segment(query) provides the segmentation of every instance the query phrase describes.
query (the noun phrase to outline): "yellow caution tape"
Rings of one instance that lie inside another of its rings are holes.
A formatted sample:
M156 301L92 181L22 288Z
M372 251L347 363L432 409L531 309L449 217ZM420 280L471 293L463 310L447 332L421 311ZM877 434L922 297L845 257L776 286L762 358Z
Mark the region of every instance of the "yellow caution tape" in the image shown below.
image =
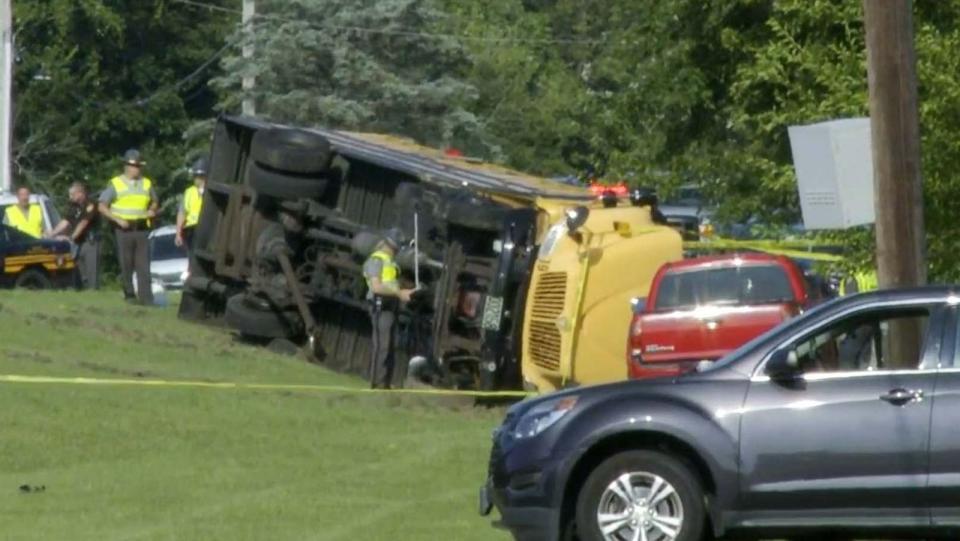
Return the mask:
M684 249L707 249L728 250L733 249L752 250L799 259L829 262L839 262L845 260L842 256L820 252L806 251L801 248L835 246L830 245L797 241L740 241L724 239L718 239L713 241L689 242L683 242Z
M814 261L831 262L839 262L844 261L844 257L836 255L814 252L810 252L795 250L789 250L769 248L758 248L758 250L775 255L780 255L796 259L805 259Z
M461 396L481 398L521 398L537 394L521 391L475 391L440 389L397 389L389 390L326 385L298 384L274 384L230 382L212 382L181 380L103 378L71 377L59 377L12 375L0 375L0 382L12 383L120 386L171 387L227 389L246 390L269 390L302 391L349 394L394 394L448 396Z
M815 240L780 240L762 239L740 240L722 237L713 237L708 240L686 242L689 244L693 244L704 247L709 247L713 246L717 247L732 246L736 247L747 246L753 246L792 249L833 248L841 248L840 244L824 242Z

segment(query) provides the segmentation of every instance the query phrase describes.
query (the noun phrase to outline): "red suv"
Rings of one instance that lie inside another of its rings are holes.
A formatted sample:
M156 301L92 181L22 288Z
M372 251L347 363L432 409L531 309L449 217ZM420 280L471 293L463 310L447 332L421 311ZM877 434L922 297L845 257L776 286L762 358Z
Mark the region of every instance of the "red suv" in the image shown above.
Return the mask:
M631 378L636 379L677 374L694 369L699 362L716 360L783 321L800 313L820 297L811 290L800 267L787 257L754 253L702 257L664 264L655 277L646 303L635 307L630 329L627 348L628 371Z

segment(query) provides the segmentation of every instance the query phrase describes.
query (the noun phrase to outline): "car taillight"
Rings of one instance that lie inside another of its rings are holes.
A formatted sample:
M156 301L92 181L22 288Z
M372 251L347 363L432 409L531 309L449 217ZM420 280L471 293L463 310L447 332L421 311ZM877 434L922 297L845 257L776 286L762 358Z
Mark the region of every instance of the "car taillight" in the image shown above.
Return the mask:
M629 334L631 341L635 340L633 339L639 340L642 332L642 320L639 314L635 314L633 317L631 322Z
M641 340L642 328L642 322L640 314L634 314L631 321L628 336L628 340L626 346L626 359L629 378L634 379L634 373L642 355L642 344Z
M790 319L799 315L803 314L803 307L799 303L795 302L791 302L785 305L784 304L782 311L784 320Z

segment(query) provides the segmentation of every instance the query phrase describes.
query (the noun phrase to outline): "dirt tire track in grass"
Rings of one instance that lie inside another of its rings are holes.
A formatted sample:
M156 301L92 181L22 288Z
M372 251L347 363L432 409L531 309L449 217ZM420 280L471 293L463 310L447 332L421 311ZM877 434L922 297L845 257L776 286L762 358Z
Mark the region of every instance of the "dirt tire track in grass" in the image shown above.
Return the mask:
M105 323L106 318L101 316L117 316L118 314L109 314L104 310L92 307L83 312L73 309L68 309L65 315L31 312L26 318L54 327L62 326L69 327L76 327L94 331L110 340L125 339L135 342L153 342L160 346L164 346L193 351L198 349L197 345L174 334L159 331L148 332L135 328L130 328L118 323ZM119 315L137 318L143 318L145 314L141 311L132 311L128 314L124 313Z
M27 352L13 349L5 348L0 353L5 358L26 361L39 364L49 365L54 363L54 359L41 353L34 351Z
M79 367L93 372L135 378L158 378L162 379L162 377L155 373L150 371L136 370L127 370L88 361L79 360L74 363Z

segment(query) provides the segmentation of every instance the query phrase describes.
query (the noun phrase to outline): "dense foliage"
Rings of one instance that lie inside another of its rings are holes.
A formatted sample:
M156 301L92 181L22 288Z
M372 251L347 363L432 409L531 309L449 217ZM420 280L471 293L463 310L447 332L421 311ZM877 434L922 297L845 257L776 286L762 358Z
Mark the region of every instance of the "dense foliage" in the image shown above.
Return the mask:
M225 109L236 109L244 95L240 85L244 74L256 75L256 85L252 95L259 116L282 122L325 125L354 130L401 133L436 147L455 145L475 151L489 151L477 117L469 110L478 93L475 88L460 77L468 64L466 47L454 37L442 35L445 16L426 0L380 0L376 2L357 2L353 0L269 0L258 3L260 15L247 36L245 29L237 32L238 39L254 46L254 57L232 56L225 61L224 75L215 81L225 92Z
M173 176L194 141L182 136L190 125L200 135L217 112L239 113L242 75L256 74L255 97L259 115L290 122L396 132L439 146L452 146L546 175L589 175L655 186L666 192L684 183L698 183L719 205L723 218L777 225L794 223L800 218L786 127L790 125L868 114L862 3L824 0L671 0L261 0L251 33L239 31L239 0L99 0L15 1L21 61L18 67L18 162L25 180L58 191L69 177L104 178L125 146L140 144L151 154L151 172L169 187L186 181ZM960 143L953 135L960 123L960 58L960 2L915 0L915 14L929 248L934 280L960 280L960 266L954 264L960 241L949 208L960 192L954 173L960 163ZM868 258L872 234L864 229L840 234L862 262ZM226 44L223 61L180 83ZM256 46L253 59L243 59L239 49L244 42Z
M191 10L169 0L144 1L140 0L51 0L40 2L14 1L17 55L15 86L15 182L28 184L34 189L65 199L66 186L73 180L86 180L95 191L104 188L108 179L119 171L119 158L127 148L139 147L148 161L147 174L154 178L171 214L175 195L188 184L184 169L192 155L183 134L195 120L209 117L217 97L207 86L210 70L194 71L223 47L225 34L232 28L221 13Z

